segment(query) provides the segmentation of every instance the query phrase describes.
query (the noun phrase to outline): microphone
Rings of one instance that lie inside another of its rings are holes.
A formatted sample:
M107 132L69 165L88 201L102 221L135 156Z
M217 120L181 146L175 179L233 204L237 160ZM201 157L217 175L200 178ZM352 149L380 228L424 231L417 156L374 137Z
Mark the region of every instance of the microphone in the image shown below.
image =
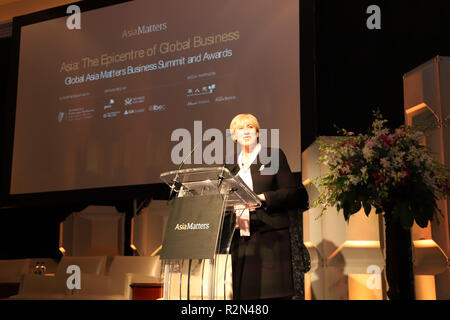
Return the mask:
M223 174L227 164L228 164L228 158L225 157L225 159L224 164L223 164L221 173L218 177L218 182L217 186L219 189L221 185L224 179L224 178ZM229 169L231 174L234 176L235 175L236 175L240 168L238 167L240 166L233 166L233 167ZM235 140L233 140L233 133L229 132L226 132L226 138L230 137L233 141L235 145L238 142ZM234 147L233 149L233 155L234 153ZM234 161L233 162L234 164Z
M222 167L222 170L219 176L218 177L218 181L217 188L220 189L220 187L224 179L223 172L224 174L225 165L225 163Z
M185 163L185 162L192 154L203 141L204 140L202 140L198 142L191 151L183 160L177 170L176 176L175 177L172 182L173 182L173 184L171 188L171 191L169 195L169 200L170 200L174 190L178 192L180 189L182 185L178 180L179 172ZM215 136L212 136L209 141L211 142L215 140ZM209 140L205 141L208 142L208 141Z
M233 147L233 151L232 158L225 157L225 162L223 166L224 168L228 164L232 165L232 166L228 168L231 174L234 176L238 173L240 169L239 165L235 163L236 160L235 155L235 151L237 151L236 155L240 153L240 146L237 142L237 140L233 140L233 133L229 132L227 132L226 135L227 139L229 136L232 140L235 146L237 145L237 150L234 149L234 147Z

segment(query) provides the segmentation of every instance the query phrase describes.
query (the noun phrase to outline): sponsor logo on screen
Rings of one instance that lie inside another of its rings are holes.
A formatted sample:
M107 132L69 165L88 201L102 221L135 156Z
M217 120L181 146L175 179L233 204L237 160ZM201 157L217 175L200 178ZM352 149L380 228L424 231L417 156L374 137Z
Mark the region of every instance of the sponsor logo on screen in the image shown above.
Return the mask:
M212 94L216 88L216 86L215 84L211 84L209 85L196 88L189 88L186 93L187 97L190 97L203 95L208 94Z
M160 105L154 104L156 105L150 105L148 108L149 111L162 111L166 110L166 108L164 104Z
M61 123L64 118L64 114L66 114L64 112L60 112L58 115L58 122Z
M137 104L144 103L145 101L145 96L142 96L138 97L129 97L125 99L124 100L124 104L125 106Z

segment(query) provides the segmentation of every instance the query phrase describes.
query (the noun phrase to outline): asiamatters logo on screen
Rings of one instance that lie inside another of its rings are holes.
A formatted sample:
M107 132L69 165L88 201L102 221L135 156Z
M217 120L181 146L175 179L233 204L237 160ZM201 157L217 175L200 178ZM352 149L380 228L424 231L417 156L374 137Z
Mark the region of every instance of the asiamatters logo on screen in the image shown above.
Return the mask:
M132 29L122 31L122 38L128 38L130 37L142 35L154 32L165 31L167 28L167 24L165 21L164 23L148 25L142 25Z
M206 230L210 228L210 224L208 223L203 224L201 223L180 223L182 224L177 224L174 229L175 230L183 231L186 230Z

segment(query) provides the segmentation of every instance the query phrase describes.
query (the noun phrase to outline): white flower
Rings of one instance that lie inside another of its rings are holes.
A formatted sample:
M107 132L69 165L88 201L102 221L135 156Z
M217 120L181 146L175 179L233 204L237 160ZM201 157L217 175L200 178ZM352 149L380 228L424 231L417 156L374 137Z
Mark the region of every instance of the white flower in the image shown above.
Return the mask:
M361 173L361 177L365 182L368 178L368 174L367 170L368 170L367 166L365 166L360 169Z
M400 152L396 153L392 160L392 167L395 168L401 168L404 163L403 158L405 154L405 152Z
M351 184L354 185L358 185L356 184L360 183L361 179L360 177L354 175L350 175L349 178Z
M375 141L374 141L371 139L369 139L364 146L362 150L363 155L366 160L370 160L374 155L373 147L376 145Z

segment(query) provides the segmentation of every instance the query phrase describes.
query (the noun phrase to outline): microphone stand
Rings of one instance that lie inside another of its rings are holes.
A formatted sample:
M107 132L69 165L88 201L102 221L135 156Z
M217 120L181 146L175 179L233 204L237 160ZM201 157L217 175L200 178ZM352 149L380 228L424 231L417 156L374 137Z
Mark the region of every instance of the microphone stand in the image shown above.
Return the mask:
M182 185L178 180L179 172L183 166L185 162L192 154L203 141L201 141L197 143L191 151L183 160L177 170L175 177L172 182L173 182L173 184L171 188L171 191L169 195L169 200L171 199L174 189L177 192L181 189ZM214 141L216 137L212 136L210 140L210 141Z

